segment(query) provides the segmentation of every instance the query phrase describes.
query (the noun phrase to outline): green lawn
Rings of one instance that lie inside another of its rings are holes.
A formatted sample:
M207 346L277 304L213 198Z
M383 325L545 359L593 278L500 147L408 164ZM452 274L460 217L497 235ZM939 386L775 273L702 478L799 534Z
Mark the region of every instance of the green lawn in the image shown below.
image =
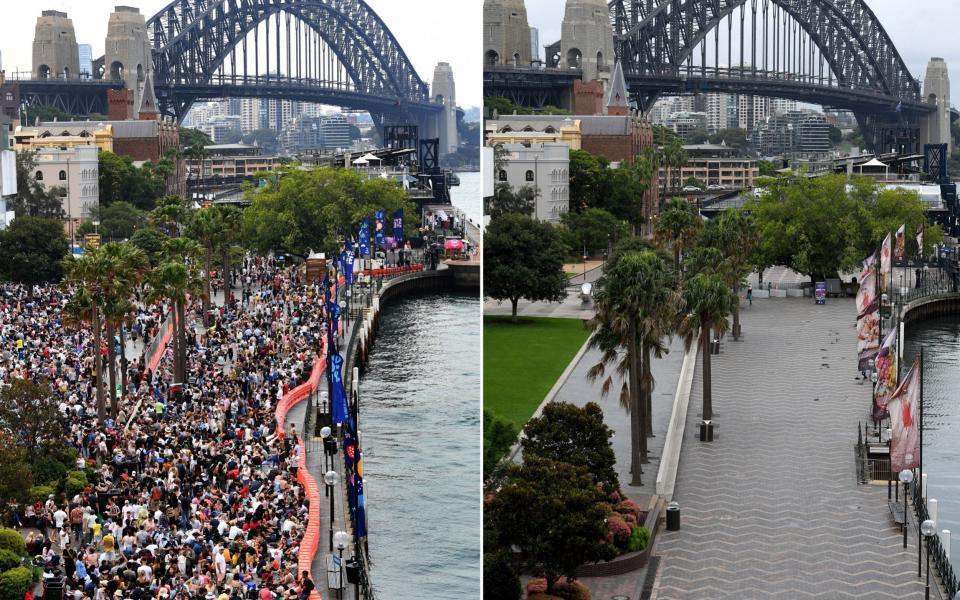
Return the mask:
M484 407L521 428L531 416L589 336L580 319L523 318L519 325L510 324L510 317L486 316L484 320Z

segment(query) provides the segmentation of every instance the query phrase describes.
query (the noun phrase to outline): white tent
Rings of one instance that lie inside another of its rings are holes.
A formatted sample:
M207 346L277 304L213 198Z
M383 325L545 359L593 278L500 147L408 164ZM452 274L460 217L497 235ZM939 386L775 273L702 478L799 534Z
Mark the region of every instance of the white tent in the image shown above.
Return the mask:
M368 162L376 161L378 162L382 162L382 159L371 153L368 153L361 158L364 159Z
M364 156L353 161L354 166L355 165L365 165L369 164L369 162Z

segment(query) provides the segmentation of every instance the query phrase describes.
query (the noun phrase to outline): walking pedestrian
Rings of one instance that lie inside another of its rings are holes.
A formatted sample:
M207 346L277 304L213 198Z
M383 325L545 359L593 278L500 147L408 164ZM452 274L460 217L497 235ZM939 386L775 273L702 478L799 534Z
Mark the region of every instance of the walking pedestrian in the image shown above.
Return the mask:
M750 306L752 306L753 293L752 286L749 286L747 292L747 299Z

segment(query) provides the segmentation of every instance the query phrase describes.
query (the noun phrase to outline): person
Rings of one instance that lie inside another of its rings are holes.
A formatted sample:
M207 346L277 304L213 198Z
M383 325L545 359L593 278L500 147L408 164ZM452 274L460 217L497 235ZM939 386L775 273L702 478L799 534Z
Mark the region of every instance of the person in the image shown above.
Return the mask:
M752 306L752 302L753 294L752 286L749 286L747 292L747 299L749 303L750 306Z

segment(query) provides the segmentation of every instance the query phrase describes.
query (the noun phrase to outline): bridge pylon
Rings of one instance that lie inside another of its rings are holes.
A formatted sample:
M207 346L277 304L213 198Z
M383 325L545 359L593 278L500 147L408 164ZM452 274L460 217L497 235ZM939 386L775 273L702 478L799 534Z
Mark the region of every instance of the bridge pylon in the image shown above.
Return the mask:
M438 123L437 127L441 154L452 154L456 152L459 146L459 138L457 124L457 109L454 77L450 63L440 62L435 69L432 84L432 100L443 105L443 110L437 115Z
M947 64L943 58L935 57L929 61L927 68L923 86L923 92L924 98L928 103L936 105L936 111L923 117L921 124L921 144L948 144L948 157L952 149L950 102L950 84Z
M79 51L73 23L66 13L54 10L44 10L37 19L33 44L32 67L33 76L39 79L78 79L80 74L79 59Z
M107 35L105 39L104 79L113 80L123 80L125 88L133 92L133 106L139 109L144 92L143 85L152 85L153 62L153 57L144 16L136 7L117 6L109 18ZM151 90L147 95L154 96Z
M615 61L615 54L613 42L613 29L610 22L608 5L605 0L567 0L562 24L560 62L561 67L573 69L582 69L584 82L600 80L608 83Z

